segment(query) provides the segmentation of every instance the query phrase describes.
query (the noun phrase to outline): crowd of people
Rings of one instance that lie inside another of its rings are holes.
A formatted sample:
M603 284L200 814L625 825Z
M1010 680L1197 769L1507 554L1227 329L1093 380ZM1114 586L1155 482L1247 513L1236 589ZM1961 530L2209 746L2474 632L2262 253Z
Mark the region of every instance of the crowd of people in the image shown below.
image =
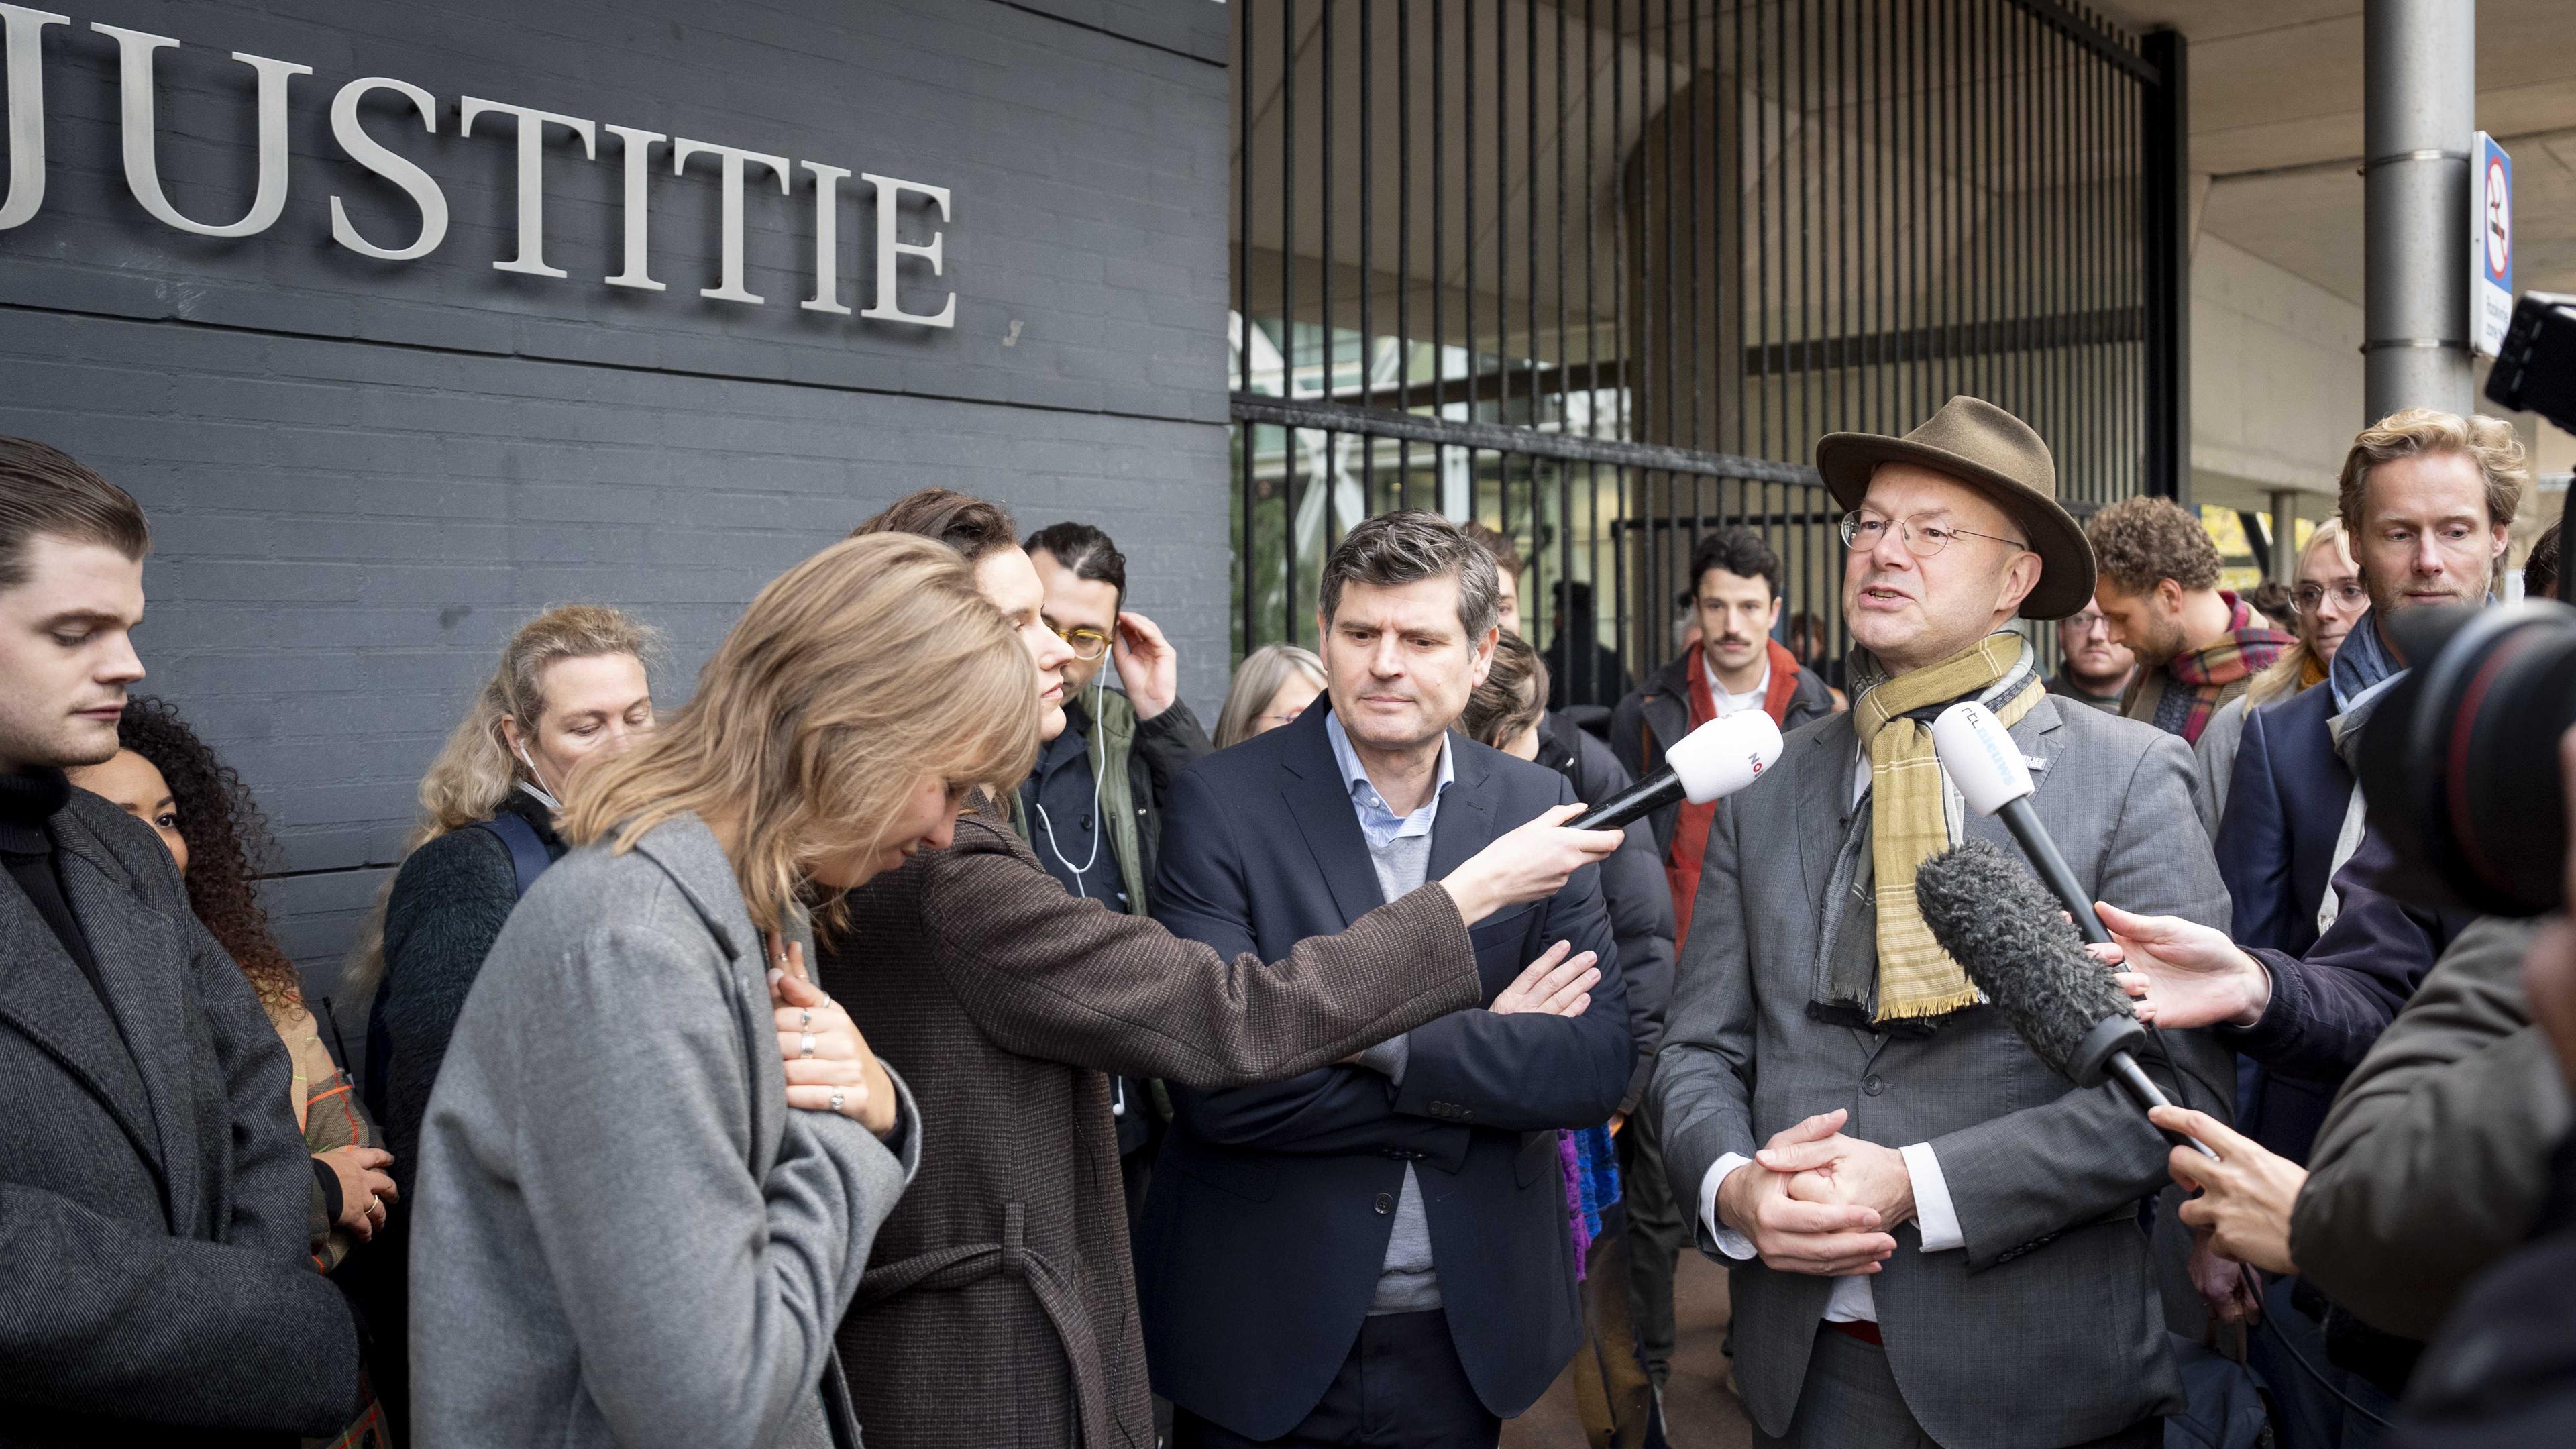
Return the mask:
M270 931L257 886L275 848L251 793L171 701L138 693L147 518L109 479L43 443L0 438L0 1074L17 1109L0 1120L0 1444L636 1445L1485 1449L1562 1380L1598 1449L1662 1445L1682 1251L1730 1267L1732 1382L1760 1443L1833 1446L2240 1445L2564 1443L2576 1424L2564 1283L2576 1224L2576 932L2418 904L2354 774L2359 734L2410 661L2384 621L2416 608L2493 606L2528 468L2505 423L2410 409L2364 429L2281 598L2238 597L2198 519L2159 497L2070 513L2045 439L1995 405L1958 397L1906 435L1829 434L1813 461L1842 514L1841 629L1784 609L1784 564L1760 532L1728 526L1693 540L1675 657L1637 676L1584 618L1582 651L1523 639L1524 560L1503 532L1408 510L1354 526L1321 565L1316 647L1252 650L1208 731L1180 693L1177 649L1134 602L1116 541L1081 520L1022 530L998 503L936 488L898 500L752 598L675 710L655 628L605 603L553 607L516 629L417 788L418 820L341 977L363 1065ZM2007 839L1942 772L1929 721L1964 699L1991 710L2039 782L2030 803L2113 938L2094 952L2155 1032L2141 1062L2172 1107L2057 1076L1931 936L1915 875L1961 839ZM1656 773L1693 730L1759 711L1786 739L1754 786L1593 831L1574 819ZM2527 594L2556 595L2554 528L2519 576Z

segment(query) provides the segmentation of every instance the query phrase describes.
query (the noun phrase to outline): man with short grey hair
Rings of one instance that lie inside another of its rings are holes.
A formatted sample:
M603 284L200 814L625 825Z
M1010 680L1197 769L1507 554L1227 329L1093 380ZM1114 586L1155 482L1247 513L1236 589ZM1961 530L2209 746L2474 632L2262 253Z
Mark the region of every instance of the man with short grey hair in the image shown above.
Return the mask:
M2165 1182L2166 1143L2112 1086L2073 1090L2023 1044L1921 923L1912 884L1923 861L1965 836L2015 848L1999 823L1969 812L1939 766L1927 722L1956 701L1979 700L2005 724L2038 783L2030 804L2092 898L2166 901L2166 912L2223 923L2227 904L2192 802L2193 760L2179 738L2050 697L2015 618L2054 619L2082 610L2095 588L2093 558L2080 528L2057 502L2053 458L2036 432L2001 408L1963 396L1903 438L1838 432L1818 444L1816 465L1845 514L1843 603L1854 643L1851 710L1796 728L1763 781L1719 803L1649 1102L1676 1190L1693 1195L1702 1250L1731 1263L1737 1378L1759 1442L1852 1449L1937 1444L1956 1449L2162 1444L2161 1417L2184 1406L2138 1206ZM2142 1062L2169 1095L2223 1114L2227 1056L2201 1033L2168 1031Z
M1177 1109L1140 1230L1141 1305L1156 1388L1174 1401L1180 1449L1363 1444L1391 1449L1471 1449L1496 1443L1500 1419L1526 1410L1572 1356L1580 1331L1558 1130L1601 1124L1621 1105L1634 1053L1623 983L1594 868L1583 868L1554 896L1473 932L1485 999L1332 1066L1268 1086L1173 1093ZM1576 813L1563 775L1470 741L1451 729L1490 664L1497 637L1497 571L1491 554L1438 514L1403 511L1356 526L1324 565L1319 622L1331 706L1199 761L1175 781L1153 904L1164 925L1223 950L1288 949L1305 937L1334 933L1531 817ZM1560 955L1593 968L1555 988L1513 986L1525 963ZM1592 832L1608 850L1619 832Z

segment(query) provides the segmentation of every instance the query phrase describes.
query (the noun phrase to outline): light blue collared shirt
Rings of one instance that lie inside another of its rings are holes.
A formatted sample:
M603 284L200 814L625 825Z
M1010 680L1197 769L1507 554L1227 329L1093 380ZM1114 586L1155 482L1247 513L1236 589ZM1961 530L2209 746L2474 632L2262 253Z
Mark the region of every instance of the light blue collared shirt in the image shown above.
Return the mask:
M1424 804L1407 816L1395 815L1369 777L1337 716L1327 715L1326 733L1368 848L1383 898L1389 902L1420 887L1426 878L1433 830L1441 796L1455 779L1450 740L1443 734L1434 788ZM1407 1162L1381 1273L1368 1313L1375 1314L1428 1311L1442 1306L1423 1196L1414 1164ZM1381 1074L1400 1088L1409 1064L1409 1035L1399 1035L1356 1055L1355 1064Z
M1410 815L1398 816L1393 812L1367 774L1337 716L1327 714L1326 731L1333 755L1348 789L1361 828L1373 849L1382 850L1395 839L1428 835L1434 827L1440 799L1456 777L1449 739L1444 731L1434 788L1429 799Z

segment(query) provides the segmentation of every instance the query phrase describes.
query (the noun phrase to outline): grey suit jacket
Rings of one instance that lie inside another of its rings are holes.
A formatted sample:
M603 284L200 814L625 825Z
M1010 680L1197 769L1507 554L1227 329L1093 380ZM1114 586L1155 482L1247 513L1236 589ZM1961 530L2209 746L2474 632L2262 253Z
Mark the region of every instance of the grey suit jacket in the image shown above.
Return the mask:
M1850 1135L1892 1147L1931 1144L1965 1235L1964 1249L1925 1254L1913 1224L1897 1230L1899 1250L1871 1281L1890 1364L1916 1422L1952 1449L2042 1449L2098 1437L2182 1404L2137 1208L2167 1180L2165 1142L2111 1086L2078 1092L2043 1067L1989 1006L1953 1014L1933 1029L1881 1033L1818 1021L1809 1014L1822 892L1851 810L1858 748L1848 714L1792 731L1774 777L1721 803L1713 823L1695 912L1650 1096L1676 1195L1697 1211L1702 1180L1724 1153L1751 1154L1775 1133L1810 1115L1845 1107ZM2044 697L2010 733L2036 767L2035 810L2094 897L2225 927L2229 906L2193 801L2193 760L2181 741L2144 725ZM1768 1433L1788 1431L1832 1280L1773 1270L1757 1261L1733 1265L1736 1361L1746 1407ZM2152 1050L2146 1065L2173 1096L2224 1116L2230 1069L2227 1051L2198 1032L2163 1034L2183 1062L2182 1078ZM1966 833L2014 848L2000 822L1966 814Z
M657 826L622 855L594 843L557 862L511 913L462 1011L424 1122L411 1254L414 1441L428 1449L534 1444L712 1449L831 1445L826 1415L850 1425L831 1335L857 1287L874 1235L917 1167L923 1131L902 1083L903 1157L845 1117L787 1108L764 951L715 837L692 815Z
M313 1176L290 1106L290 1059L241 972L193 915L168 851L147 828L99 798L81 791L52 819L64 892L94 955L109 1003L105 1007L23 891L0 873L0 1193L0 1446L138 1443L205 1445L281 1441L338 1431L356 1409L358 1339L346 1302L310 1262L305 1229Z

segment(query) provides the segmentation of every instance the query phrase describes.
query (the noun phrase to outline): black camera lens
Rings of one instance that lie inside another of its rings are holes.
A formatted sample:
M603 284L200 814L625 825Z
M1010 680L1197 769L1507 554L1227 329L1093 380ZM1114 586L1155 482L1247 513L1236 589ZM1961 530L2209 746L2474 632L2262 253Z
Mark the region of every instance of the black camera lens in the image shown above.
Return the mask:
M2421 903L2524 918L2561 907L2569 837L2558 741L2576 721L2576 609L2546 601L2477 611L2449 609L2409 611L2381 623L2414 667L2379 700L2364 729L2357 764L2372 823L2394 846L2400 868L2386 888Z

